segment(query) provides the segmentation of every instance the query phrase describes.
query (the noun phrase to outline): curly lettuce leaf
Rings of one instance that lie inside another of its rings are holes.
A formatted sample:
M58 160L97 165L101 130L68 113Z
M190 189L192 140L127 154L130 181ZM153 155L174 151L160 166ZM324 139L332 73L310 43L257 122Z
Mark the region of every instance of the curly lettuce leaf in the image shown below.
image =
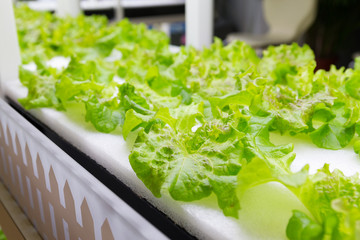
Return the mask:
M355 71L352 76L347 80L345 84L345 88L348 94L352 97L358 100L360 100L360 71Z
M97 39L101 37L103 33L102 29L106 28L107 20L104 16L92 16L86 17L82 14L75 18L69 16L65 18L60 18L55 15L48 12L40 12L31 10L26 4L19 4L15 9L15 14L21 53L22 53L22 61L25 63L29 63L36 57L41 57L44 59L48 60L56 56L71 56L75 54L79 56L89 55L98 56L92 47L95 43Z
M291 240L296 239L303 234L311 239L358 239L360 236L360 198L359 194L360 190L360 179L358 174L348 177L344 175L341 171L337 170L330 172L328 164L326 165L316 173L308 178L305 184L299 188L292 190L308 209L313 216L308 216L304 213L294 212L292 217L289 221L287 235Z
M280 84L285 85L298 92L301 96L309 93L311 89L312 78L316 64L314 54L308 45L305 45L301 47L294 43L290 45L271 46L264 51L264 55L258 66L258 70L261 75L269 76L273 80L275 84Z
M28 88L28 93L26 97L18 100L26 109L50 107L59 110L63 110L64 108L62 104L59 100L56 95L56 90L55 86L56 82L56 78L48 72L44 73L41 68L38 71L34 72L27 70L20 66L19 71L19 77L21 82L24 86Z
M242 157L244 148L240 138L244 136L227 124L217 120L210 122L206 122L195 131L187 131L178 127L183 125L181 118L175 119L171 117L165 117L168 113L164 112L160 114L161 119L170 124L163 127L155 124L148 133L141 130L136 140L132 151L129 157L131 165L137 175L152 192L155 196L159 197L164 193L169 193L174 200L187 201L194 201L208 196L213 192L217 196L219 206L223 211L225 215L237 217L240 206L239 201L236 195L237 179L237 175L241 168ZM184 115L187 119L192 117Z
M270 115L265 117L252 116L246 126L243 126L246 135L243 141L245 148L245 156L248 162L248 163L238 175L238 179L240 187L239 190L243 192L247 189L260 184L272 181L277 181L282 183L287 186L294 187L301 186L306 180L308 172L307 167L304 167L300 172L294 173L290 170L290 166L295 157L292 144L282 145L277 146L271 143L269 137L269 128L274 120L274 116Z
M302 212L294 209L293 213L292 217L291 217L287 226L286 232L287 236L290 240L321 240L322 238L323 230L322 226L308 216Z
M98 131L108 133L114 130L118 126L123 124L125 116L124 110L117 103L113 101L104 102L100 102L96 97L90 99L85 102L86 112L85 118L87 122L89 120Z
M314 131L310 133L311 141L319 147L329 149L340 149L344 147L349 144L353 137L355 132L355 122L350 120L353 117L358 118L358 113L352 109L346 108L345 104L337 103L328 110L333 116L322 125Z

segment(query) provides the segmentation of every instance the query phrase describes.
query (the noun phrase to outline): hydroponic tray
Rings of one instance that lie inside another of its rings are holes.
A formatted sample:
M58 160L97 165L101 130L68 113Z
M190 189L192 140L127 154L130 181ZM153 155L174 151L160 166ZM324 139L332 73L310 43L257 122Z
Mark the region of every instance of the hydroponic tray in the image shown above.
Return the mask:
M12 107L45 135L84 168L95 177L116 194L130 206L138 212L150 222L169 237L172 239L196 239L163 213L156 208L145 199L138 195L106 169L86 154L80 150L46 125L40 121L28 112L26 111L15 101L7 97L6 99L10 106Z
M182 239L195 237L201 239L286 239L285 231L286 225L294 209L307 212L303 205L284 187L276 183L269 183L255 187L247 191L241 199L242 209L239 214L239 219L224 216L222 212L217 206L214 196L193 203L177 202L166 196L156 199L136 176L131 167L128 160L129 148L120 133L105 134L95 131L90 124L83 121L82 114L73 115L75 109L69 109L67 113L56 111L52 109L41 109L26 111L17 104L17 99L26 95L26 91L17 80L4 83L4 90L11 105L46 135L121 198L169 237ZM350 147L340 150L334 151L316 148L308 139L272 135L272 141L277 144L293 142L295 146L294 150L297 156L292 166L292 171L300 170L305 164L310 163L310 172L313 173L325 163L330 163L330 169L339 168L348 176L360 171L360 163L359 158Z
M101 239L167 239L166 236L109 189L63 151L4 101L0 98L0 180L7 188L36 229L41 237L45 239L86 239L90 240Z

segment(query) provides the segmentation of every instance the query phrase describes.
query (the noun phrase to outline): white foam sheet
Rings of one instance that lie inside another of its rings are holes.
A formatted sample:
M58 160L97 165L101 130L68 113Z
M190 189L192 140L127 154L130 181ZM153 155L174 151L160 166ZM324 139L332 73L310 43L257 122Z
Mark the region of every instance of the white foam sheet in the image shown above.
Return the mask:
M239 213L239 219L225 217L217 205L215 195L200 201L188 203L175 201L166 196L156 199L136 176L128 161L129 147L118 131L111 134L98 133L90 124L84 121L84 112L79 114L77 109L71 109L66 113L48 109L30 110L32 114L82 151L87 154L139 194L145 198L192 234L201 239L286 239L285 231L287 223L292 214L292 210L296 209L307 212L304 206L284 187L277 183L269 183L255 187L247 191L241 199L242 209ZM297 156L292 166L293 171L299 170L306 164L310 164L310 171L313 173L325 163L329 163L331 169L338 168L348 176L360 171L360 159L353 151L351 147L336 151L320 149L313 145L307 137L294 137L271 135L272 141L276 144L294 142L294 150ZM13 81L5 83L4 90L9 97L15 100L26 95L27 91L19 82Z

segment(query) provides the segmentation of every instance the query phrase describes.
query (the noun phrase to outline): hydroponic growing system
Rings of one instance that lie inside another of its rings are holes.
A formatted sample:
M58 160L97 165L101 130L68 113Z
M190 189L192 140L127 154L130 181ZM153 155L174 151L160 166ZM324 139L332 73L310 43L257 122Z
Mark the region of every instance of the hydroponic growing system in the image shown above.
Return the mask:
M0 32L1 36L0 45L0 180L4 183L40 234L44 239L319 239L358 239L360 235L360 205L359 115L360 60L356 59L355 69L335 69L314 72L315 65L314 56L309 46L283 45L266 49L260 59L251 47L240 41L224 46L218 38L208 47L201 49L207 39L203 35L189 34L189 42L201 50L191 47L171 48L167 37L161 33L125 20L110 26L104 18L79 16L59 18L55 15L35 12L24 6L16 6L14 19L11 0L0 2ZM198 17L193 22L193 30L201 30ZM196 8L201 9L201 1L192 1ZM210 29L204 29L207 35L211 35Z

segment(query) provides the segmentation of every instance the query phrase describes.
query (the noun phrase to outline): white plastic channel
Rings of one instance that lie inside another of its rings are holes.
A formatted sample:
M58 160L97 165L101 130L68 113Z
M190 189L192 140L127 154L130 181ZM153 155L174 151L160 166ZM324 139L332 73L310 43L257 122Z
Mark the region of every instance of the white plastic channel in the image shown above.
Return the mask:
M101 239L101 226L107 218L115 239L122 239L125 235L127 239L167 239L163 234L117 196L58 147L0 98L0 122L4 129L9 128L14 147L15 145L15 135L17 135L23 152L26 144L29 146L30 152L33 159L33 166L36 166L36 155L39 154L44 170L47 174L52 166L58 183L59 189L64 189L65 183L67 181L73 194L76 212L75 212L77 220L81 225L81 213L80 215L81 204L84 198L86 199L94 221L95 239ZM64 205L64 200L63 192L59 190L60 196L60 200ZM45 174L46 185L49 187L49 175ZM38 175L36 167L34 167L35 175Z

